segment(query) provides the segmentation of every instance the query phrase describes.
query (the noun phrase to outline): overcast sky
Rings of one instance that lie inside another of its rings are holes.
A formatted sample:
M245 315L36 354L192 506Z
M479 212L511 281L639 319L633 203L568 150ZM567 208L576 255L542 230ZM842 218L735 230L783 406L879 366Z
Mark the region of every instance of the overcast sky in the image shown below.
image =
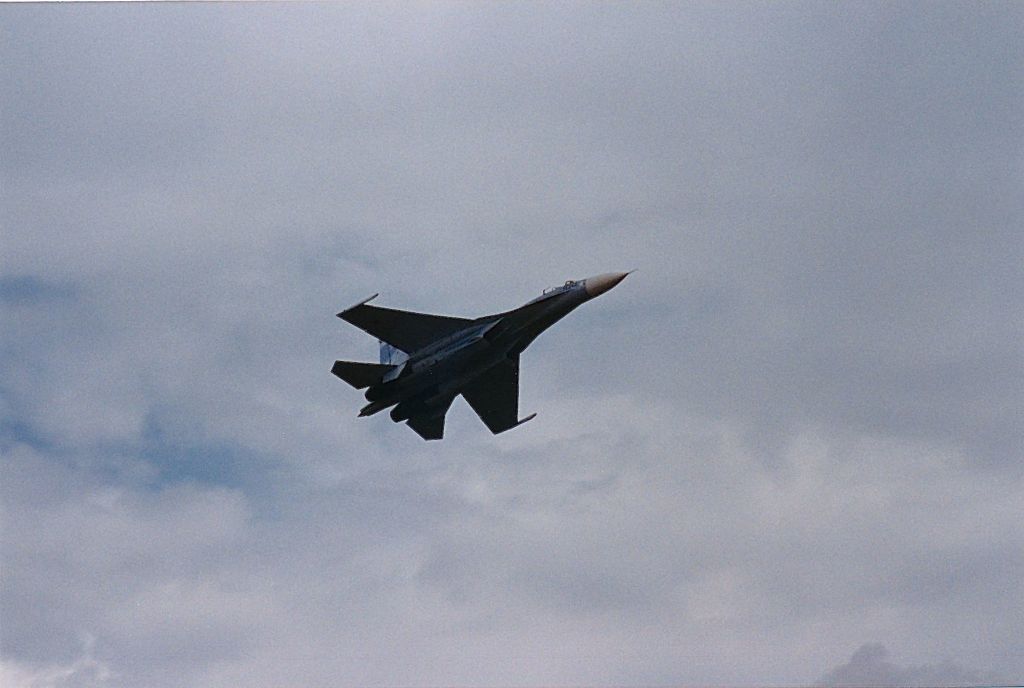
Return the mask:
M193 4L0 7L0 170L0 438L2 493L0 677L4 686L167 686L841 684L1024 682L1024 8L1018 3L852 4ZM335 358L374 360L377 343L333 314L376 291L379 305L473 317L514 307L566 279L635 268L640 271L542 336L523 357L520 408L538 419L495 438L460 400L451 408L445 441L429 444L385 415L356 419L362 396L328 373Z

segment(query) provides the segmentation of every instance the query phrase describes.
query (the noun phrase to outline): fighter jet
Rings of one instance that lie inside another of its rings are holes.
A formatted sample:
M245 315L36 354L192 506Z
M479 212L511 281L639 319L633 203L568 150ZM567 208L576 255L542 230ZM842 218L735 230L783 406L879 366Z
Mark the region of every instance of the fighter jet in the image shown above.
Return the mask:
M518 384L520 355L538 335L581 304L608 291L622 281L629 273L608 273L580 280L571 280L558 287L545 290L542 295L514 310L472 319L418 313L367 305L376 294L336 315L380 340L380 363L336 361L331 372L356 389L365 389L366 404L358 416L370 416L392 406L390 416L395 423L404 421L425 440L440 440L444 434L445 416L455 397L461 394L494 435L530 421L536 414L518 419Z

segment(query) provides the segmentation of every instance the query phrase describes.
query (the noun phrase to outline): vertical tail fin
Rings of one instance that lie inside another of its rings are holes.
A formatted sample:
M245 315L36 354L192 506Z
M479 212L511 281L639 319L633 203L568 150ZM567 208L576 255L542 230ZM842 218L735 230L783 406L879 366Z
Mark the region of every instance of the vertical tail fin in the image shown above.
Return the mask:
M380 363L388 365L399 365L408 359L408 355L401 350L382 340L379 340L380 348Z

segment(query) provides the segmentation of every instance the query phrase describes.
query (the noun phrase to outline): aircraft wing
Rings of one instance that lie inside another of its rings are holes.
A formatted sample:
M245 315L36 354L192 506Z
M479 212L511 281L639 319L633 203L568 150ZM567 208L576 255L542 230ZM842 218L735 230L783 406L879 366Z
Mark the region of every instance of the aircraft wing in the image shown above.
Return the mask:
M413 352L440 338L451 334L471 324L472 320L455 317L426 314L379 307L368 305L365 301L337 314L338 317L352 324L379 339L407 353Z
M445 405L436 412L429 414L422 414L413 416L407 420L407 425L411 428L425 440L439 440L443 438L446 413L455 397L451 397Z
M463 396L492 433L497 434L516 426L531 419L533 415L522 420L518 420L518 394L519 360L518 355L513 358L507 358L480 376L462 391Z

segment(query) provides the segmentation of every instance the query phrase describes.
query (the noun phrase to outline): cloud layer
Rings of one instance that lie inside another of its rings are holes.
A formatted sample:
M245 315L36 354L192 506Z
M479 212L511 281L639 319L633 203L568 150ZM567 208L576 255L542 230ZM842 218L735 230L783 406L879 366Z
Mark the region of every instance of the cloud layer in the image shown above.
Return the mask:
M4 681L17 685L604 685L809 683L854 647L881 641L914 670L888 663L880 645L866 645L822 682L969 682L972 676L1024 677L1022 405L1022 265L1023 13L1009 5L704 7L527 5L498 8L456 4L418 8L317 5L4 6L0 277L0 447L2 462L2 657ZM359 397L327 373L334 358L371 358L376 345L332 316L339 308L380 290L382 305L472 316L512 307L563 279L637 267L640 272L544 335L524 356L521 409L540 413L529 426L492 438L461 401L452 408L446 441L430 445L384 418L354 419Z
M862 646L853 654L849 661L833 670L819 679L818 684L825 686L859 686L863 687L884 686L962 686L993 685L1004 683L990 675L983 675L975 671L963 668L948 661L937 665L926 665L914 667L901 667L888 661L888 651L881 643L870 643Z

